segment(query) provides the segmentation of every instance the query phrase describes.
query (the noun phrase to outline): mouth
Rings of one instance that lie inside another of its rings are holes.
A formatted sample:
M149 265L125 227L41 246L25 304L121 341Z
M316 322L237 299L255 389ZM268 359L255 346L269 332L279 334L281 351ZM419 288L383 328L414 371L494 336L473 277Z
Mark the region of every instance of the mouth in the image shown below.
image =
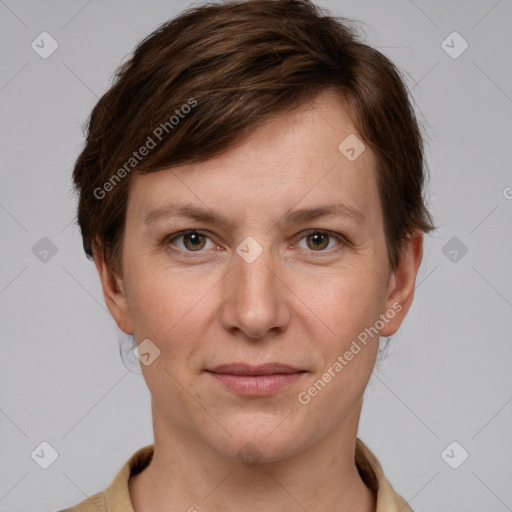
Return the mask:
M238 394L246 396L266 396L277 392L289 386L301 378L307 371L303 370L287 365L279 363L270 363L256 366L242 363L231 363L218 366L211 369L207 369L206 372L232 391Z

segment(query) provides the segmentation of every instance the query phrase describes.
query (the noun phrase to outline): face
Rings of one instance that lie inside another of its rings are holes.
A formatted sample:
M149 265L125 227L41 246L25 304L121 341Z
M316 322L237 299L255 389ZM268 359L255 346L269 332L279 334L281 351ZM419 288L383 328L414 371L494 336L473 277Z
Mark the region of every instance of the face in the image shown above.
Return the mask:
M149 354L158 346L159 354L150 365L140 364L152 397L154 420L160 428L182 433L228 457L240 457L240 450L253 450L266 460L276 460L306 448L358 422L363 393L374 366L380 335L389 336L399 327L412 300L415 276L421 259L421 236L417 236L396 274L389 271L381 208L376 182L374 157L368 147L352 162L337 148L348 135L357 133L339 96L326 92L317 99L254 130L233 149L208 161L133 177L127 209L123 254L124 275L109 283L109 269L103 262L98 264L108 306L122 331L134 334L138 344L149 338Z

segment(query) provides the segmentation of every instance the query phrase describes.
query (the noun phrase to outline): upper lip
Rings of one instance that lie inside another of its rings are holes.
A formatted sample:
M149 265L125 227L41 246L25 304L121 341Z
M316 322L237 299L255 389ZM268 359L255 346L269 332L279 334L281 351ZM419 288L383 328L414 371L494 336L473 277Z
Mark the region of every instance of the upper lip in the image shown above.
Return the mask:
M254 376L259 375L286 374L295 373L304 371L291 366L279 363L269 363L255 366L243 363L230 363L217 366L206 371L214 373L241 375L250 375Z

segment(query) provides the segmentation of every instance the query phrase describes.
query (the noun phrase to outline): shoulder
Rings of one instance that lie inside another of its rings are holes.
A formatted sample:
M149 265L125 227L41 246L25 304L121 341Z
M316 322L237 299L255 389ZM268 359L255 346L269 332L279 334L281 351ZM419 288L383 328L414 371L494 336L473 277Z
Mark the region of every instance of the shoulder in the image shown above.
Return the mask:
M379 461L375 455L365 443L360 439L356 437L356 448L355 453L356 465L365 484L376 493L377 508L375 512L413 512L410 506L407 502L393 487L385 475L384 471Z
M138 473L150 464L154 450L154 445L148 445L140 449L131 456L120 469L111 484L104 490L90 497L71 507L57 512L110 512L114 510L120 510L133 512L130 496L129 485L129 481L130 477Z

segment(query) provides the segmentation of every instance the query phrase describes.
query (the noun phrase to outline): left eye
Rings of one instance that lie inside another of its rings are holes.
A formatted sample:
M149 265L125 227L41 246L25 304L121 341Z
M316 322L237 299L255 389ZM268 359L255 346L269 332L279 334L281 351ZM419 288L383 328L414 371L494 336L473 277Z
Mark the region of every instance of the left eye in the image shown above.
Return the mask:
M323 231L313 231L308 234L301 239L306 241L307 248L311 249L314 251L322 251L327 248L330 244L330 240L337 239L339 243L341 241L340 237L331 234Z

